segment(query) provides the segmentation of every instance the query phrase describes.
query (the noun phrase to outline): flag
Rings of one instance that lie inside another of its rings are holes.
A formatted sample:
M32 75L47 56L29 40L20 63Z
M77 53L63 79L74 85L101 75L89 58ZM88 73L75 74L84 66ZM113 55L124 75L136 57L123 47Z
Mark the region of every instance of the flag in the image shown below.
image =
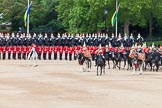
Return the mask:
M111 19L111 23L113 27L115 25L118 14L118 12L120 4L119 5L117 9L114 13Z
M26 27L28 20L28 16L30 12L31 4L32 6L32 0L26 11L24 15L24 19L25 27Z

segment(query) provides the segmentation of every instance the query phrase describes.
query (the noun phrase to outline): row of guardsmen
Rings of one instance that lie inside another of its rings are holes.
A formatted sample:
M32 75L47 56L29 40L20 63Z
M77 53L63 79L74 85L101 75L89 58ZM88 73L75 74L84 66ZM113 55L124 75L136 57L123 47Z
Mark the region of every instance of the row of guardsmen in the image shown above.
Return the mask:
M122 47L115 47L115 48L110 45L112 44L109 44L104 47L94 46L89 46L83 45L83 47L79 45L77 46L70 47L66 46L36 46L36 48L35 48L38 54L38 59L41 60L41 59L46 60L46 59L50 60L54 59L55 60L59 59L62 60L72 60L72 56L74 60L76 60L76 56L73 55L75 55L79 52L81 51L88 50L90 53L92 57L92 60L94 60L94 57L96 53L96 51L100 49L102 51L99 51L103 54L108 51L115 52L122 52L123 54L126 53L126 50L130 50L133 48L131 47L123 47L123 45L120 46ZM31 46L0 46L0 59L4 59L2 60L9 59L14 59L14 60L18 59L22 59L26 60L28 55L29 54L31 50ZM149 49L148 49L145 44L145 48L143 49L147 54L149 51ZM160 49L162 47L161 45Z
M94 56L96 53L96 51L100 48L97 46L87 46L83 45L83 47L78 45L78 46L69 47L67 46L36 46L36 50L38 55L38 59L41 60L41 59L46 60L46 59L50 60L54 59L55 60L59 59L61 60L65 59L63 60L72 60L72 56L74 60L76 60L76 56L75 56L77 52L83 51L85 48L85 46L87 51L88 49L92 57L92 60L94 60ZM4 59L10 59L8 60L12 59L16 60L17 59L21 60L22 59L26 60L28 55L29 54L31 50L31 46L0 46L0 59L6 60ZM120 49L118 48L109 47L109 50L112 51L117 51ZM104 47L102 47L103 52L104 51L108 50L108 46L107 45Z

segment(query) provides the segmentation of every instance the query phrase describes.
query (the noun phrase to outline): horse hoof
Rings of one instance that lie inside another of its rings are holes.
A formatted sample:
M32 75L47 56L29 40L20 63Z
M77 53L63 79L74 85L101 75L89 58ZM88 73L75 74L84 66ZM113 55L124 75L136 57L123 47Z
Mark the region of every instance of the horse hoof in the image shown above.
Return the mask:
M142 73L141 73L138 75L142 75Z

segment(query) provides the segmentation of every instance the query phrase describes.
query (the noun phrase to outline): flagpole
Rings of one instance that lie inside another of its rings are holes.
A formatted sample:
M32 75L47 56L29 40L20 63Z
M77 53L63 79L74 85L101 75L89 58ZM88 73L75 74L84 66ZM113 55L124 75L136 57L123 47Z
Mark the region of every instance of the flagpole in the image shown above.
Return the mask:
M28 14L27 23L27 34L29 34L29 16ZM28 1L28 8L29 6L29 0Z
M116 18L116 24L115 35L117 39L117 29L118 25L117 16ZM118 10L118 0L116 0L116 13Z

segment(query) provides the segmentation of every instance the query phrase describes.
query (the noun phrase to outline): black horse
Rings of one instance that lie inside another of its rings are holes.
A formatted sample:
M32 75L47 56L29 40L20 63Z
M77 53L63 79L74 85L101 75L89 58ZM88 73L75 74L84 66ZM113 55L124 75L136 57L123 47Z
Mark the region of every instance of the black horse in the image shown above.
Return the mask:
M98 75L98 70L100 66L100 75L102 75L102 69L104 74L105 74L105 61L106 61L104 57L102 56L104 55L99 54L95 57L98 57L96 58L97 72L97 77Z
M104 53L105 59L108 63L108 67L110 70L110 65L111 55L111 51L105 51Z
M89 68L90 70L91 68L92 63L90 58L83 56L85 55L81 52L79 53L76 55L75 55L77 59L78 57L78 61L79 65L81 65L82 66L81 70L82 72L82 70L85 71L86 71L87 68L89 72ZM84 63L85 65L85 67L83 67Z
M127 70L129 70L133 69L133 64L132 66L133 58L129 57L130 53L130 50L126 50L126 54L125 57L123 57L124 62L126 62L127 60L127 67L128 65ZM126 65L126 63L124 63L125 65ZM126 60L126 61L125 61L125 60Z
M116 63L115 52L113 51L111 51L111 59L113 63L113 69L116 68Z
M120 52L112 52L111 55L111 59L113 62L113 69L117 67L118 67L120 71L121 68L121 64L122 58L122 53Z
M153 67L153 72L155 69L154 68L156 67L156 71L160 70L159 69L160 55L161 54L156 51L152 51L151 53L152 57L152 62L151 60L152 64L151 72Z
M121 67L122 55L122 53L120 52L116 52L115 55L116 61L116 65L119 69L120 71Z
M152 71L152 63L153 57L152 53L148 52L150 53L145 53L146 57L145 62L145 71L147 67L149 65L151 67L150 71Z

